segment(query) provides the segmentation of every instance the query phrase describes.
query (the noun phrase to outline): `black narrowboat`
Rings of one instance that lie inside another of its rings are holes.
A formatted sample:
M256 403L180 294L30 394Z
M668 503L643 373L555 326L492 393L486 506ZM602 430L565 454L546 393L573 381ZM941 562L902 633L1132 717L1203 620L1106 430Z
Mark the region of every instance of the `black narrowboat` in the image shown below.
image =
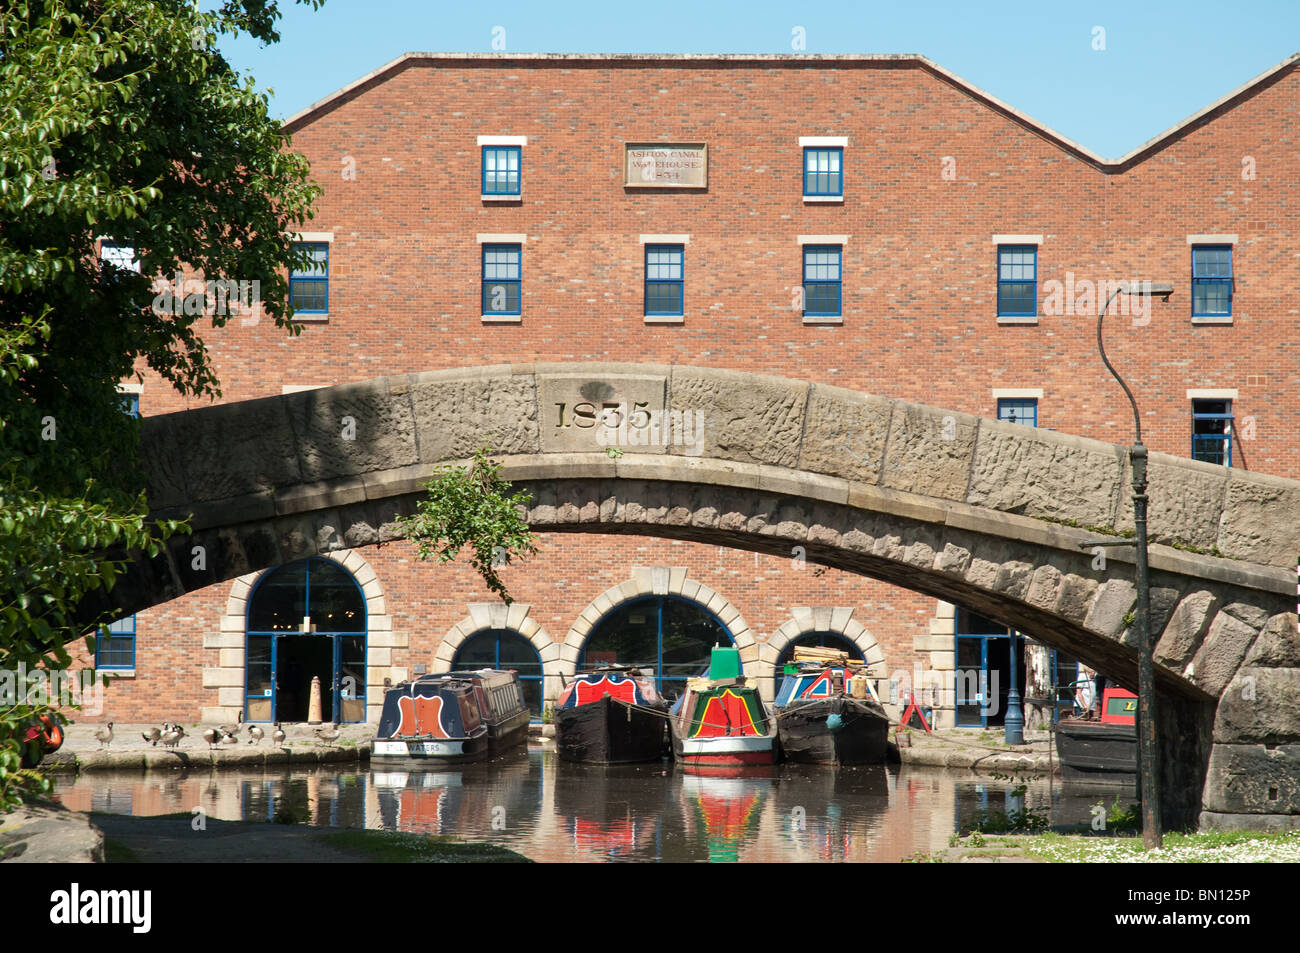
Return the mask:
M775 702L779 740L783 757L791 762L838 765L881 764L889 757L889 719L883 708L875 699L865 670L850 668L846 654L843 659L831 662L819 661L789 665Z
M659 695L652 680L637 670L601 669L576 676L557 698L555 716L557 754L562 759L574 762L613 764L657 761L667 753L667 727L668 705Z
M1107 688L1104 693L1100 721L1077 718L1060 719L1055 730L1056 745L1061 764L1062 781L1130 785L1136 783L1137 742L1136 729L1137 695L1119 688Z

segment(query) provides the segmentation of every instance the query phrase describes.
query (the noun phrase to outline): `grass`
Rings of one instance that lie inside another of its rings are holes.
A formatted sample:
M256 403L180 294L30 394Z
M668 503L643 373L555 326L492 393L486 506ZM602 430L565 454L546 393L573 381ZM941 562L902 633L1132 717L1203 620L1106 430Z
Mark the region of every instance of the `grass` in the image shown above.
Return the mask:
M112 838L106 838L104 846L106 863L139 863L140 859L134 850L119 841Z
M451 837L371 830L348 830L327 834L324 839L331 847L369 855L371 862L394 863L461 863L465 862L490 863L532 862L520 854L494 845L462 842Z
M1065 863L1096 862L1219 863L1254 862L1300 862L1300 829L1282 832L1219 831L1193 833L1168 833L1163 836L1163 850L1147 852L1140 836L1068 835L1054 833L1006 840L1020 847L1029 856L1050 862Z

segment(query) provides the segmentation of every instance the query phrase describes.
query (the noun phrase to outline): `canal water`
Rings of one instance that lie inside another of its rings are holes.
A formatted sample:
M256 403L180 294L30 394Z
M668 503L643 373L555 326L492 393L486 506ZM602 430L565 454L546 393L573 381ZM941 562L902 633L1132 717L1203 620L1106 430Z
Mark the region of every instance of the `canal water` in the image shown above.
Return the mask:
M211 819L269 821L278 815L321 827L358 827L448 835L507 847L540 862L894 861L947 848L951 833L968 830L984 815L1027 809L1050 816L1051 824L1090 823L1097 803L1128 805L1136 799L1132 789L1064 789L1056 781L1050 798L1045 778L999 780L958 770L894 765L837 768L785 764L736 778L689 775L671 763L610 767L572 764L558 759L552 751L534 748L509 758L471 765L417 770L326 766L288 771L174 771L150 774L94 772L59 781L55 795L70 808L148 816L202 810ZM1029 781L1023 798L1014 790L1021 780Z

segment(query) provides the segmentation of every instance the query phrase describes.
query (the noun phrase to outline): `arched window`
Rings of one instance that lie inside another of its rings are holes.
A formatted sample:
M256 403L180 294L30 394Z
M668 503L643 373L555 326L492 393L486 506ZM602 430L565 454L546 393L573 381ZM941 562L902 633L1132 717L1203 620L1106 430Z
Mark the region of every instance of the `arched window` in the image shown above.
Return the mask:
M452 670L488 668L515 671L519 678L523 696L532 715L540 717L542 713L543 687L543 674L540 656L529 640L513 630L505 629L491 629L477 633L461 645L453 660Z
M261 576L249 598L247 611L245 717L249 721L307 721L312 678L320 678L323 722L360 722L365 720L366 609L364 595L351 573L333 560L314 557L269 570Z
M831 648L847 652L851 659L863 659L863 653L861 649L842 635L830 632L808 632L791 641L785 648L778 658L777 669L779 675L784 665L793 660L794 651L797 646L807 646Z
M679 598L653 596L636 599L618 606L601 618L590 634L578 662L579 671L604 663L635 665L655 675L659 691L666 698L673 698L683 692L687 678L705 674L710 663L710 652L714 645L730 646L733 642L730 632L711 612L696 603Z

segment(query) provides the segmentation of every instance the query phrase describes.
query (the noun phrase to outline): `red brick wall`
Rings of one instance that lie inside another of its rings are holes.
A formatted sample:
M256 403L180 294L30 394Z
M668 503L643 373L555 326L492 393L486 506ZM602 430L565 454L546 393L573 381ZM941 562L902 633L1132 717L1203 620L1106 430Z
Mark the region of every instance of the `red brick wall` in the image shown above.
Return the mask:
M928 668L928 653L913 653L913 634L926 631L936 600L845 572L810 565L797 570L791 560L686 542L623 536L542 534L539 554L502 572L513 599L532 606L530 615L561 643L584 608L604 590L629 580L633 566L685 566L690 579L702 582L731 601L759 640L765 640L790 617L791 606L854 606L853 619L866 627L885 652L890 670L902 668L911 676L915 661ZM217 706L217 689L202 689L202 668L218 666L218 649L203 649L203 635L217 631L232 585L227 581L137 615L136 678L119 680L106 691L104 714L78 721L198 721L202 706ZM419 562L414 545L403 542L359 550L377 574L395 630L409 633L409 649L393 650L394 666L430 665L444 633L468 614L468 604L495 601L466 561L445 565Z
M1256 439L1245 446L1250 468L1300 477L1296 400L1300 379L1293 342L1300 262L1292 252L1289 195L1300 165L1284 134L1300 99L1294 71L1122 174L1109 174L919 67L775 68L771 66L539 66L411 67L300 124L292 146L309 157L324 191L311 230L333 231L329 319L291 340L273 327L233 325L208 337L227 400L278 394L283 384L330 384L407 371L514 361L637 360L705 365L790 375L986 415L996 413L992 387L1042 387L1039 425L1122 443L1131 441L1128 405L1097 357L1093 315L1042 316L1036 327L997 326L994 233L1041 234L1039 300L1047 280L1148 278L1175 283L1176 295L1142 328L1121 316L1108 322L1109 355L1135 388L1153 449L1186 456L1190 442L1188 387L1236 387L1238 420L1254 415ZM625 190L621 176L622 143L640 140L701 140L709 144L709 191ZM801 279L798 234L845 234L843 326L804 327L790 300ZM1191 324L1189 233L1236 233L1234 322L1229 328ZM481 322L479 232L525 233L522 323L515 327ZM687 233L684 325L648 327L642 319L643 233ZM848 135L844 205L802 202L799 135ZM526 135L520 204L481 203L479 134ZM141 404L146 414L185 406L154 383ZM355 179L342 178L343 157L355 160ZM1255 179L1242 180L1246 156L1253 158ZM945 157L952 157L956 179L944 179Z
M1147 278L1175 283L1176 296L1141 327L1119 314L1108 322L1108 351L1137 394L1152 449L1187 456L1190 442L1190 388L1236 388L1238 424L1255 419L1245 456L1249 468L1300 478L1300 347L1295 334L1300 264L1293 247L1291 189L1300 165L1288 136L1300 101L1300 78L1291 70L1123 173L1113 174L918 65L818 65L462 63L406 68L297 124L293 146L309 158L324 192L309 230L332 231L329 317L292 339L270 325L238 322L205 336L227 401L279 394L283 385L327 385L404 372L504 362L610 360L680 363L786 375L993 416L995 387L1042 387L1038 425L1123 444L1132 438L1128 405L1097 357L1094 315L1042 315L1047 281ZM529 567L511 571L512 589L557 639L592 597L639 565L682 565L733 602L764 638L788 616L789 605L847 604L885 646L890 667L912 667L911 636L925 631L934 602L843 573L794 572L776 560L681 543L607 537L555 538ZM137 680L112 691L117 719L178 717L215 702L216 691L201 691L202 639L224 609L227 584L140 614ZM462 568L411 568L409 546L368 551L412 648L401 664L428 661L441 633L488 594ZM626 189L621 185L624 141L707 141L710 185L706 192ZM1185 236L1196 233L1236 233L1234 324L1202 328L1191 324L1190 254ZM799 234L845 234L842 326L805 327L791 300L801 278ZM1038 325L997 325L994 233L1040 234ZM487 326L480 318L480 232L524 233L522 323ZM678 327L644 324L642 233L687 233L684 322ZM848 136L844 204L804 204L798 136ZM517 205L481 202L479 135L525 135L522 200ZM150 377L140 407L149 415L191 407ZM345 156L355 162L355 179L342 177Z

